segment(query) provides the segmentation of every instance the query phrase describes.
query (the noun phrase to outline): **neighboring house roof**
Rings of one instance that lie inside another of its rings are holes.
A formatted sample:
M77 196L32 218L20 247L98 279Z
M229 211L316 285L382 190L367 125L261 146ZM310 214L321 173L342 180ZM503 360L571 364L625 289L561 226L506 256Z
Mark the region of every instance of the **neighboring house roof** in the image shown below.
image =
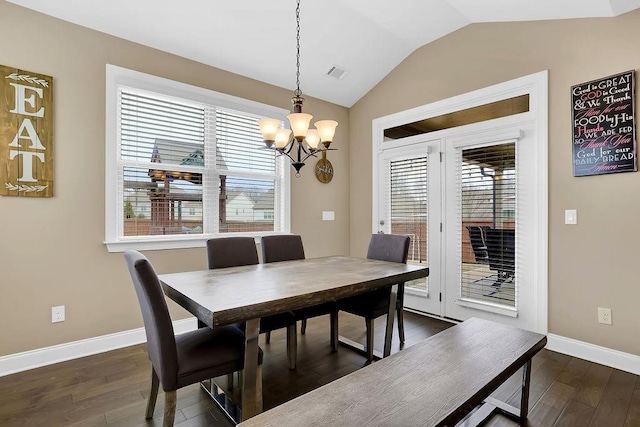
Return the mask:
M274 189L270 189L260 197L260 199L256 202L254 206L254 210L274 210Z
M248 192L244 190L231 190L228 194L227 204L230 205L240 199L240 203L249 203L252 205L247 207L256 210L267 210L274 211L274 190L271 189L261 195L257 198L255 193L248 194Z

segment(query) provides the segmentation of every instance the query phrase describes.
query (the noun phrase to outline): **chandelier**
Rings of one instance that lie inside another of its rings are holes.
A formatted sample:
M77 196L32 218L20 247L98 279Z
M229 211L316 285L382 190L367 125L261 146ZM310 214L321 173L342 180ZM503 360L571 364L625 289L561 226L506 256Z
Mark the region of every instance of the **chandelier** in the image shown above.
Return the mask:
M300 170L305 164L305 160L319 153L328 151L334 136L337 122L332 120L321 120L314 123L315 129L308 129L313 116L302 112L304 99L300 87L300 0L297 0L296 15L297 32L296 45L296 89L292 98L293 112L287 116L291 129L281 128L281 120L265 118L258 120L263 139L267 148L276 150L280 155L287 155L296 171L296 176L300 177Z

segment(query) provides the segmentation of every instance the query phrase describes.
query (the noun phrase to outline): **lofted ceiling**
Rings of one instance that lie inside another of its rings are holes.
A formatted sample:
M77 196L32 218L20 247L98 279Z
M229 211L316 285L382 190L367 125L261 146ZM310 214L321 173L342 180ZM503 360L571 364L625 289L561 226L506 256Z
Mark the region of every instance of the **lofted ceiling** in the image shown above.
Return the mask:
M301 89L305 94L344 106L350 107L416 49L471 23L538 20L617 16L640 7L639 0L301 0ZM179 1L159 0L7 0L12 3L86 27L271 84L293 90L296 82L295 67L295 0L183 0ZM329 76L327 72L335 66L348 72L340 79Z

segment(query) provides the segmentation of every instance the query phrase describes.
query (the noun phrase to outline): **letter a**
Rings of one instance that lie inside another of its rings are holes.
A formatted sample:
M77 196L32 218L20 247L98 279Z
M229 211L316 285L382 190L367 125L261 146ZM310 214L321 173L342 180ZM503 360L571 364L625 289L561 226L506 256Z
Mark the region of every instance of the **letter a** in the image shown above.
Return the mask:
M31 140L32 144L29 148L33 149L37 149L44 150L46 149L42 144L32 123L29 118L25 118L20 126L20 127L13 140L9 145L11 147L21 148L21 144L18 144L18 139L24 139ZM21 136L26 129L27 136Z

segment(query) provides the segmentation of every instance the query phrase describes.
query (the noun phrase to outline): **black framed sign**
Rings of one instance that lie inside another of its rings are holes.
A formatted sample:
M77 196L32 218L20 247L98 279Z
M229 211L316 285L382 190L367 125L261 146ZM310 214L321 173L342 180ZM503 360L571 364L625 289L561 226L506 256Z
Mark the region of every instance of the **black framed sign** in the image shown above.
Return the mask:
M637 171L635 120L635 70L625 72L571 87L573 143L573 176L584 176L623 172Z

